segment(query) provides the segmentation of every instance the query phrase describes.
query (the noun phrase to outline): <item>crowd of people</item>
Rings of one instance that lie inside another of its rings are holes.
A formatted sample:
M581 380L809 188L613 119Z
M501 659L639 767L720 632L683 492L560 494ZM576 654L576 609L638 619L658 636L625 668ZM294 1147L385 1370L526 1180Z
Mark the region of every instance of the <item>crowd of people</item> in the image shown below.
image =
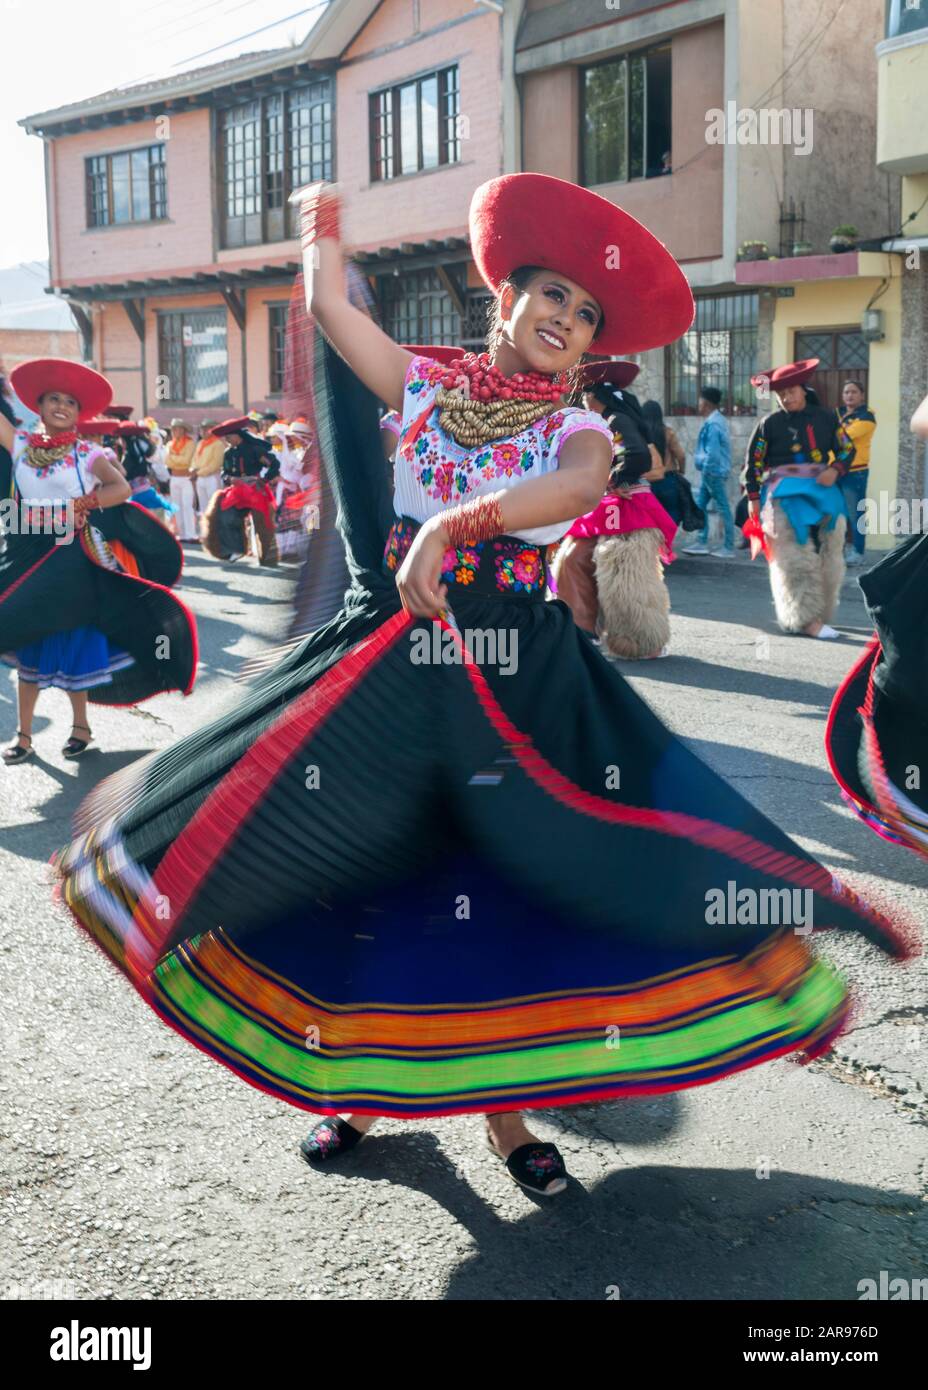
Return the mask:
M19 669L19 734L4 756L11 766L32 757L31 720L38 690L52 684L70 692L75 722L64 756L82 756L90 739L85 703L126 704L194 684L197 625L174 593L183 546L196 538L217 558L276 560L281 511L310 494L312 430L318 431L348 587L338 608L262 673L228 712L93 789L56 864L63 902L168 1025L246 1082L322 1118L300 1145L311 1164L340 1162L381 1115L415 1119L476 1112L486 1115L486 1142L518 1185L549 1198L568 1186L563 1155L528 1129L524 1112L703 1085L792 1052L820 1056L848 1023L850 998L839 976L802 936L765 918L715 920L706 895L736 881L741 896L804 890L809 922L864 937L895 958L911 951L903 924L862 900L675 737L604 654L655 658L667 648L669 603L663 576L679 524L707 539L705 510L719 507L727 555L734 541L725 480L732 454L718 389L702 386L694 499L680 442L654 402L639 403L629 388L639 368L627 357L676 341L693 323L694 299L681 267L649 231L608 199L544 174L492 178L472 195L471 252L494 303L484 352L397 345L346 291L336 190L318 185L301 207L305 298L316 343L312 425L245 416L192 428L175 418L167 441L151 421L111 420L112 385L91 368L51 359L16 367L11 385L41 421L36 430L0 418L0 443L9 453L3 489L29 510L56 498L72 507L80 544L58 547L44 531L8 534L0 559L0 652ZM845 493L869 411L851 400L841 420L808 390L815 361L784 364L763 374L781 407L757 422L745 461L746 535L768 558L776 613L785 631L825 637L843 564ZM846 796L874 828L916 847L928 839L928 808L900 788L902 762L877 756L923 693L925 623L913 619L911 584L895 610L893 570L874 616L887 650L868 650L864 704L842 697L845 738L832 763ZM519 648L517 663L475 660L473 636L502 634ZM596 249L619 244L636 274L617 278ZM926 538L914 538L904 558L921 566ZM869 778L854 739L872 755Z

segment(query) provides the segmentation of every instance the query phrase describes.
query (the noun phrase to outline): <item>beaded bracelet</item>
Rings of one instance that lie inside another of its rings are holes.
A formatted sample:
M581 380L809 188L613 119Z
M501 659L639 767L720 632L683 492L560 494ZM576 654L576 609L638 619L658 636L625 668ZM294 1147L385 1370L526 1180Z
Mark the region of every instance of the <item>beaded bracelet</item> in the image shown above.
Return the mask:
M102 505L95 492L82 495L75 500L74 507L75 512L82 513L95 509L101 508Z
M321 182L312 186L300 200L301 245L304 250L316 243L319 239L329 237L340 241L340 197L334 185Z
M448 536L450 546L454 549L466 544L491 539L503 533L504 527L500 503L503 493L483 495L467 503L460 504L445 510L440 515L440 520Z

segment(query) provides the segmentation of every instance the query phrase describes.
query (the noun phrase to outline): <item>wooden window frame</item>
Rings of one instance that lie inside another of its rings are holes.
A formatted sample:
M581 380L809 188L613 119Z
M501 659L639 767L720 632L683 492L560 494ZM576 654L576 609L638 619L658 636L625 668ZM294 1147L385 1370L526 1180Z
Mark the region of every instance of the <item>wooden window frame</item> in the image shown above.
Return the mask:
M370 92L368 103L369 143L369 177L371 185L438 171L461 162L461 141L457 126L460 110L460 65L455 62ZM417 169L404 172L402 162L401 103L400 90L414 85L416 89ZM434 79L436 83L436 104L438 127L438 158L435 166L425 166L423 162L422 118L422 85ZM388 113L390 129L386 137L382 131ZM454 121L454 134L449 134L449 124ZM391 172L382 172L388 163ZM389 153L385 149L385 141L389 141Z
M96 230L118 227L147 225L167 220L167 174L164 141L114 151L85 156L85 222L87 229ZM146 217L115 220L113 214L115 203L113 195L113 160L123 158L129 161L128 183L130 214L133 201L131 161L133 156L141 152L148 155L148 179L149 209L155 213ZM94 194L95 180L102 173L104 181L106 220L97 220ZM103 161L102 171L93 167ZM151 158L157 150L157 158Z
M330 182L334 172L334 83L330 77L317 75L310 80L294 84L275 92L256 93L246 98L217 105L217 194L221 249L235 249L295 239L299 236L299 210L287 201L294 190L294 149L301 150L304 142L293 140L293 94L318 89L318 99L309 103L309 166L321 163L321 177ZM230 214L230 191L235 185L229 181L227 156L231 115L255 105L257 130L253 163L243 164L243 181L254 164L257 190L257 206L254 213ZM282 199L279 206L269 207L269 127L274 115L269 106L276 100L280 101L278 138L280 143ZM322 109L319 162L313 157L312 113L317 107ZM258 236L252 235L248 221L257 217ZM230 224L242 223L241 234L230 235Z

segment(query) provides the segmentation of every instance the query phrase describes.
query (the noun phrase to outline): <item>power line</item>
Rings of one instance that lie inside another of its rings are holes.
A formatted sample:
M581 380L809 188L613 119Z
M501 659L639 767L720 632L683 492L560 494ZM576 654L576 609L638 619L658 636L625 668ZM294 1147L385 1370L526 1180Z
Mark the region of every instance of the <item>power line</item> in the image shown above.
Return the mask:
M172 65L175 69L228 48L238 43L318 10L327 8L330 0L317 0L317 3L306 8L258 28L227 42L193 55Z
M840 0L835 9L820 31L800 48L791 61L767 89L758 96L750 106L742 109L757 111L784 79L808 53L813 44L819 42L846 4L847 0ZM679 173L705 156L711 147L707 142L706 146L678 167L674 166L671 172ZM728 124L726 119L725 133L728 137Z
M228 16L242 9L258 3L258 0L242 0L242 3L232 6L228 9L224 9L222 16L211 19L200 19L193 23L164 35L166 39L173 40L190 31L200 28L206 23L217 23L220 18L224 19ZM212 0L200 10L188 12L177 16L179 20L193 18L197 13L201 15L219 5L226 6L229 0Z

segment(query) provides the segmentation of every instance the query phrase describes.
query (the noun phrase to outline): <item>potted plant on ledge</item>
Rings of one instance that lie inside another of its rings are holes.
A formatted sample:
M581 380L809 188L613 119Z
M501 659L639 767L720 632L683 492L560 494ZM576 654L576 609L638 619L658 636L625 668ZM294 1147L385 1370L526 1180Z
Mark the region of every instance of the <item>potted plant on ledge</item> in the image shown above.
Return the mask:
M737 260L742 261L756 261L769 259L769 250L765 241L751 240L742 243L738 250Z
M830 248L833 253L839 254L855 250L857 247L858 229L851 224L842 224L835 228L830 240Z

